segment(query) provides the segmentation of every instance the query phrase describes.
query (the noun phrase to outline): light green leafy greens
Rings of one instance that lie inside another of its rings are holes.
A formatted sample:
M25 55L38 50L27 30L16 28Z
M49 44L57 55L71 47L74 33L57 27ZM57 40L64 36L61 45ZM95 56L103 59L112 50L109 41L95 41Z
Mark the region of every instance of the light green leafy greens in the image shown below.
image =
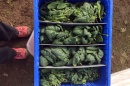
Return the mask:
M89 82L97 80L99 77L99 69L97 68L88 68L84 69L41 69L41 78L40 80L41 86L60 86L61 83L65 83L80 84L86 84L86 82Z
M73 3L75 4L70 3L65 0L50 0L50 1L43 4L40 8L40 19L45 21L60 22L71 22L86 23L91 23L95 22L102 21L102 20L104 13L104 8L102 4L101 5L100 1L98 1L95 3L81 2L83 3Z

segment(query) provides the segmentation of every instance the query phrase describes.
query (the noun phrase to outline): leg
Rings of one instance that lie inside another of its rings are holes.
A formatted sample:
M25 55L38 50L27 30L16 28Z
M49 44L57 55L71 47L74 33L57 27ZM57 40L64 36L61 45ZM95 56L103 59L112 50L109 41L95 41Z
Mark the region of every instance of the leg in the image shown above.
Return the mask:
M5 24L4 23L0 21L0 40L3 41L9 41L18 37L18 31L14 28Z
M0 47L0 64L12 59L16 56L16 51L6 46L2 47Z
M22 26L16 27L15 28L7 25L0 21L0 41L9 41L18 37L26 37L30 35L32 31L32 29L30 29L30 28L26 26Z
M8 60L15 59L19 60L22 59L26 59L28 57L28 53L27 49L23 48L11 48L6 46L2 46L1 48L0 46L0 64L7 62Z

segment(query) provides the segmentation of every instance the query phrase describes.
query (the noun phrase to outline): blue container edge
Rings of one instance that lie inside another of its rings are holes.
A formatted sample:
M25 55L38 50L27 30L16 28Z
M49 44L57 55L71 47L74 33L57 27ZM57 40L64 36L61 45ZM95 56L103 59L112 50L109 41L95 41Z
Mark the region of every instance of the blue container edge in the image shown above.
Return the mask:
M35 57L34 60L34 86L39 86L39 51L38 53L39 49L39 46L36 45L39 45L39 40L35 38L39 38L39 36L37 35L39 31L39 26L38 28L39 24L39 23L35 21L39 21L38 18L38 6L39 0L34 0L34 38L35 42L34 49L35 50L34 57ZM110 86L111 80L110 82L111 78L111 75L110 77L111 73L111 56L112 52L111 54L112 50L112 20L113 16L112 18L113 12L113 0L110 0L110 5L111 3L109 10L110 10L109 13L110 18L109 16L108 28L110 29L108 33L109 33L109 37L108 42L109 40L108 49L109 55L108 53L109 57L108 55L109 59L107 60L109 60L107 65L110 65L108 66L107 66L108 74L107 75L108 79L107 82L107 86Z

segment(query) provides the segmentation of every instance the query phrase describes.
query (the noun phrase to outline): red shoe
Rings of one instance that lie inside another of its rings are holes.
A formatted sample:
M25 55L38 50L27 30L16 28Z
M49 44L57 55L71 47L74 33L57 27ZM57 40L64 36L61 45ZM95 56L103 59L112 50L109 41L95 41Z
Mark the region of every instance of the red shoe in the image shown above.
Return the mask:
M26 37L30 35L31 35L32 31L32 29L26 26L19 26L14 28L20 33L18 33L18 37Z
M16 51L16 57L15 55L14 59L26 59L27 58L29 53L28 53L27 49L23 48L14 48L12 49Z

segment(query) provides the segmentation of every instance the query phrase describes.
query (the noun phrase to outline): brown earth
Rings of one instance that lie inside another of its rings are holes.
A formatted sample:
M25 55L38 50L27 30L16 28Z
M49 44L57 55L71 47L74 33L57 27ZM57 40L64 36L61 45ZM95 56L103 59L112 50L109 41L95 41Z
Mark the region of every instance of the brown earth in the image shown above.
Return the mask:
M19 61L13 60L6 63L0 65L0 86L33 86L33 56L32 58L31 54L27 60ZM33 28L33 0L0 0L0 20L12 26L26 25L32 28ZM28 38L22 38L24 39L20 39L10 42L6 43L8 46L13 47L26 47L26 45Z
M112 66L112 72L114 72L122 70L130 67L130 21L129 23L130 19L130 0L114 0L114 14L113 19L114 17L113 26L113 55L112 60L113 58L112 63L113 63Z
M114 2L114 14L113 19L114 17L113 24L113 45L112 68L112 72L116 72L130 67L130 45L130 21L130 0L113 0ZM29 55L29 59L21 61L17 61L15 60L10 61L5 64L0 65L0 86L33 86L33 57ZM26 25L32 28L33 28L33 0L0 0L0 20L10 25L15 26L22 25ZM25 39L21 39L7 43L8 46L13 47L26 47L26 43L28 39L29 38L23 38Z

